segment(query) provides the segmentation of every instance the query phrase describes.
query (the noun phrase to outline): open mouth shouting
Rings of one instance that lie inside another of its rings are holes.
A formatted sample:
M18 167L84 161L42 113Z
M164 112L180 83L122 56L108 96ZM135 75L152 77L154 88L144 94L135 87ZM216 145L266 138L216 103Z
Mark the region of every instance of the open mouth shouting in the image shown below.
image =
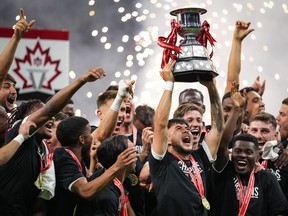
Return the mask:
M190 144L191 140L191 137L187 134L188 135L183 135L182 138L182 142L185 144L190 145L191 143Z
M238 170L245 170L246 166L247 166L247 162L244 160L239 160L236 162Z
M126 106L125 118L129 119L130 117L131 119L131 114L132 116L131 111L132 110L130 106Z
M120 132L120 128L123 122L123 120L119 120L118 118L118 120L115 127L114 132L116 134L118 134Z
M14 105L16 100L16 96L14 95L10 95L7 97L6 104L7 108L10 110L14 108Z
M190 130L192 134L194 140L198 140L200 136L200 129L195 128L191 128Z

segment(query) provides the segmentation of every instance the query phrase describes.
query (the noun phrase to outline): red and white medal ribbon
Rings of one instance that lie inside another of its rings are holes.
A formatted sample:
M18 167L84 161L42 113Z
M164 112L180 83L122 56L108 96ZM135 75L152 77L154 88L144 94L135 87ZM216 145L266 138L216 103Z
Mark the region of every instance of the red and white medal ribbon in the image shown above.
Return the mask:
M246 191L246 193L244 193L244 188L242 184L241 180L238 175L237 177L238 179L238 183L239 203L239 212L238 216L245 216L245 214L249 205L249 204L254 186L255 181L254 170L253 170L250 175L248 185Z
M80 162L74 153L69 149L65 149L72 157L77 164L79 168L79 170L82 174L83 168L82 170L82 166Z
M123 185L119 179L115 178L114 178L113 182L116 187L120 190L121 194L121 199L120 197L121 203L121 207L120 211L119 216L128 216L128 214L126 202L125 194Z
M191 155L190 154L189 159L192 165L194 172L194 174L192 173L185 163L178 155L174 155L180 162L181 160L183 164L186 168L190 176L191 180L195 186L197 190L200 195L202 202L203 206L208 210L210 209L210 205L205 196L204 191L204 187L201 175L199 170L197 166L197 164L193 156Z

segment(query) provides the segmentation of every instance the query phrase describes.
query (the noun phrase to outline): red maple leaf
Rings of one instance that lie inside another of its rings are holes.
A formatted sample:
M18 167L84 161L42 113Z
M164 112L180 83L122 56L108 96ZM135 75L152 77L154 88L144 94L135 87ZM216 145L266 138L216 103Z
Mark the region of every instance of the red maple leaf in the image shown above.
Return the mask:
M13 71L22 79L24 83L22 88L25 89L33 88L33 84L29 84L29 74L27 75L29 72L24 69L24 71L22 66L25 65L25 69L27 67L31 67L35 66L39 68L40 67L41 67L47 71L49 75L44 78L48 78L45 82L46 84L43 82L39 88L43 88L48 90L52 90L51 84L54 79L62 73L60 72L58 68L61 60L57 60L53 61L50 56L49 54L50 48L47 49L43 51L39 41L38 41L35 46L33 50L32 50L28 47L26 47L26 54L23 59L17 58L15 58L16 64L17 67ZM35 56L37 51L40 53L40 56ZM41 59L44 59L43 64L41 60ZM51 68L52 66L52 70L51 72Z

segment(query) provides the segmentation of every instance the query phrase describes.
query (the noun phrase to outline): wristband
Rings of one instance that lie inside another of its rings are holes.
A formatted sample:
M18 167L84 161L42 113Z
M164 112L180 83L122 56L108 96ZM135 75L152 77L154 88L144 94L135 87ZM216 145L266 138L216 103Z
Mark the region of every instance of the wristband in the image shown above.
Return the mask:
M18 134L13 140L19 143L20 147L21 145L25 140L24 136L22 134Z
M166 81L164 86L164 90L168 90L172 92L173 92L174 84L174 82L170 81Z
M123 80L120 80L118 87L118 91L117 94L122 98L126 97L127 95L127 90L125 90L129 87L128 86Z
M112 104L110 107L110 108L116 112L118 112L122 103L122 99L123 100L117 93L117 95Z
M148 165L149 165L149 161L146 161L144 165L142 166L144 167Z

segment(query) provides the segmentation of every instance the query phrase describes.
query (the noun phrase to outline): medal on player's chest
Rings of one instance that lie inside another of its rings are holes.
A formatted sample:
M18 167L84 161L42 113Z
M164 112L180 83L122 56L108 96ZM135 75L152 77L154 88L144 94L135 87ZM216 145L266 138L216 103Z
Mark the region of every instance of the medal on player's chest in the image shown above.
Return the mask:
M202 199L202 205L203 205L205 209L210 210L210 205L208 201L204 196Z

